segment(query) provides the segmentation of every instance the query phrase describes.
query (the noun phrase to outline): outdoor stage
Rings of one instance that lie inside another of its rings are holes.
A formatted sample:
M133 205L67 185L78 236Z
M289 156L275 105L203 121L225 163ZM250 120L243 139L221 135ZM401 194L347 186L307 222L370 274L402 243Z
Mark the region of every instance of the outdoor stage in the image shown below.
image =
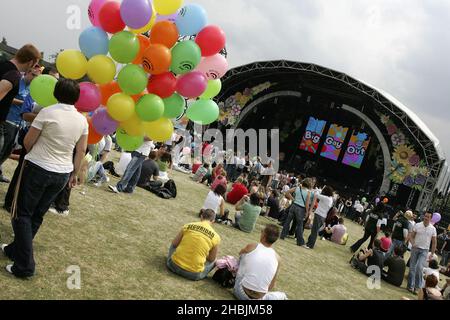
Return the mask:
M388 195L392 204L419 210L432 210L434 197L447 193L450 181L450 171L438 140L417 115L390 95L345 74L313 64L285 61L269 61L254 63L230 70L223 79L223 90L217 98L221 112L219 122L213 125L224 130L228 128L280 129L280 168L289 172L304 173L321 178L338 189L341 194L362 195L367 196Z

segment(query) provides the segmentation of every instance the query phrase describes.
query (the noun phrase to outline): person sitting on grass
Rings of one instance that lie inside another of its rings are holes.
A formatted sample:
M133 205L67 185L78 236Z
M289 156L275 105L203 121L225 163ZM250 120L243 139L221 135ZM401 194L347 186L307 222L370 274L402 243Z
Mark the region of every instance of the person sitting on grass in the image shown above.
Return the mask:
M159 167L155 160L156 160L157 154L154 150L149 155L149 159L145 160L142 165L142 170L138 182L137 186L144 189L149 190L155 187L160 187L163 183L159 179Z
M235 220L234 227L240 230L245 232L250 233L254 230L257 220L261 212L261 208L259 205L260 199L258 194L254 193L249 196L251 197L245 196L237 203L235 207L237 211L241 211L242 213L237 212L235 216Z
M202 179L203 181L204 176L208 174L210 165L208 163L204 163L203 166L199 167L195 172L192 178L193 181L201 183Z
M287 300L286 294L282 292L269 292L274 288L277 276L280 269L280 257L271 246L279 239L280 231L279 227L269 224L261 232L260 243L254 243L248 245L240 251L239 269L235 280L234 293L235 297L240 300Z
M431 274L426 277L425 282L425 287L419 290L418 291L418 300L443 300L442 294L438 288L437 290L438 280L434 274Z
M383 266L388 268L387 272L382 270L382 279L391 284L395 286L400 287L402 284L405 274L406 268L406 264L403 258L404 253L405 249L403 246L398 246L394 248L393 254L386 259Z
M173 168L172 167L172 157L170 153L168 152L164 152L157 161L157 162L159 169L159 179L164 183L168 181L170 179L168 174L168 170Z
M364 274L371 274L371 272L367 273L367 269L371 266L377 266L381 272L383 268L384 255L381 249L381 242L378 238L374 242L373 250L368 248L360 251L358 255L353 256L352 260L350 262L352 266L360 271Z
M217 232L212 228L215 218L215 214L213 210L208 209L201 212L201 221L187 224L185 225L173 241L169 250L167 262L167 266L169 270L187 279L195 281L205 279L214 267L218 252L221 239Z
M217 176L211 185L211 190L214 190L217 186L217 185L221 184L225 186L225 188L227 188L228 182L226 177L226 173L224 170L221 172L222 174Z
M438 261L434 259L433 259L429 261L428 266L423 268L423 275L425 280L427 276L433 274L437 279L439 283L440 276L439 273L439 268Z
M384 231L384 237L383 237L380 239L381 243L381 249L384 253L388 253L392 244L391 233L387 231Z
M346 241L345 236L349 234L347 234L347 229L344 225L344 221L343 217L338 219L338 224L331 227L332 228L328 227L325 228L325 232L330 235L329 239L333 242L341 245L345 245Z
M225 209L225 203L224 198L223 198L226 192L226 187L221 184L219 184L214 190L209 192L206 198L203 206L202 209L203 210L211 209L216 215L216 219L226 220L228 218Z
M234 205L239 201L246 195L249 193L249 192L246 186L247 182L240 178L238 178L238 179L233 185L231 190L226 196L226 201L229 203Z

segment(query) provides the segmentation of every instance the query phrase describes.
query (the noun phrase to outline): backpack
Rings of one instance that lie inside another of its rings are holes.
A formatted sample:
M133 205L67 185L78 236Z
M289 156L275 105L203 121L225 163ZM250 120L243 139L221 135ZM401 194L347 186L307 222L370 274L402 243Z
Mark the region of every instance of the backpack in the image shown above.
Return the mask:
M177 190L175 182L173 180L169 180L161 187L153 187L148 191L150 191L159 197L165 199L169 199L176 198L177 194Z
M221 285L222 287L227 288L233 288L235 283L235 277L232 272L227 269L229 268L224 268L222 269L218 269L213 276L212 279Z

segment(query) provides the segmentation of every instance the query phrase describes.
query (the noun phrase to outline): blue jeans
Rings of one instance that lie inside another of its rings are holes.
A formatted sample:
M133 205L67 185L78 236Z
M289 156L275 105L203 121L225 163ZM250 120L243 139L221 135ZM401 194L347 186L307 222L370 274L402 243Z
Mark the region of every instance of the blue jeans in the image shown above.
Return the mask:
M450 251L442 251L442 258L440 264L442 266L447 267L449 255L450 253Z
M400 240L394 239L392 239L392 243L386 255L386 259L392 255L396 247L400 247L404 245L404 242Z
M305 219L305 215L306 211L305 208L300 206L296 204L293 204L290 209L287 217L283 225L283 230L282 230L280 238L283 239L288 235L290 229L291 223L295 216L295 218L297 223L296 230L297 245L302 246L306 243L304 242L303 234L304 230L303 225Z
M139 180L141 172L142 165L146 158L147 157L138 152L132 152L132 158L126 169L124 174L120 181L118 182L117 187L118 191L123 192L129 193L133 193L136 186Z
M410 263L408 278L407 287L413 289L419 289L423 287L423 269L425 265L427 259L428 253L428 249L412 248L411 252Z
M312 225L311 233L308 239L307 246L312 249L313 248L314 248L317 238L319 230L323 225L325 220L326 219L317 214L315 214L314 218L313 227Z
M35 269L35 263L33 255L33 241L43 221L44 216L57 196L67 184L70 174L62 174L47 171L40 167L30 162L26 162L23 170L17 202L17 217L12 219L12 224L14 232L14 241L5 248L5 255L15 262L12 268L13 274L18 277L29 277L34 275Z
M215 262L210 262L206 261L205 264L204 271L202 272L196 273L187 271L178 266L177 264L173 262L172 257L176 249L172 244L169 250L169 252L167 261L167 265L168 269L177 274L181 276L190 280L196 281L201 280L206 278L210 272L214 269L215 265Z

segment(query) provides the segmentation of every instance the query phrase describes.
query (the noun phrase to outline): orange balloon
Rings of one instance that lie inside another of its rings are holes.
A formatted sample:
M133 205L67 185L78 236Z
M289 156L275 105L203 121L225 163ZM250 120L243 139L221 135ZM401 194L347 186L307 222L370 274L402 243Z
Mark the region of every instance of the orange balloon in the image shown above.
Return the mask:
M160 21L154 25L154 26L151 30L150 36L150 40L152 44L161 44L165 46L169 49L173 47L178 40L179 36L178 30L176 26L173 22L167 21Z
M117 93L121 93L122 92L117 82L114 81L104 85L100 85L99 87L101 94L102 100L101 104L104 106L106 106L108 101L111 96Z
M89 117L87 118L89 127L88 140L88 144L91 145L99 143L102 140L103 136L96 132L92 124L92 119Z
M144 53L142 66L146 72L154 75L161 74L168 71L171 64L172 56L171 58L171 53L170 49L163 45L159 44L150 44L150 46L146 49Z
M143 92L142 93L135 95L131 96L135 102L137 105L137 103L140 99L142 97L147 93Z
M137 64L138 65L142 64L143 56L145 51L148 47L150 44L150 40L147 36L140 34L141 35L137 35L139 42L140 46L140 50L138 54L134 60L132 62L133 64Z

